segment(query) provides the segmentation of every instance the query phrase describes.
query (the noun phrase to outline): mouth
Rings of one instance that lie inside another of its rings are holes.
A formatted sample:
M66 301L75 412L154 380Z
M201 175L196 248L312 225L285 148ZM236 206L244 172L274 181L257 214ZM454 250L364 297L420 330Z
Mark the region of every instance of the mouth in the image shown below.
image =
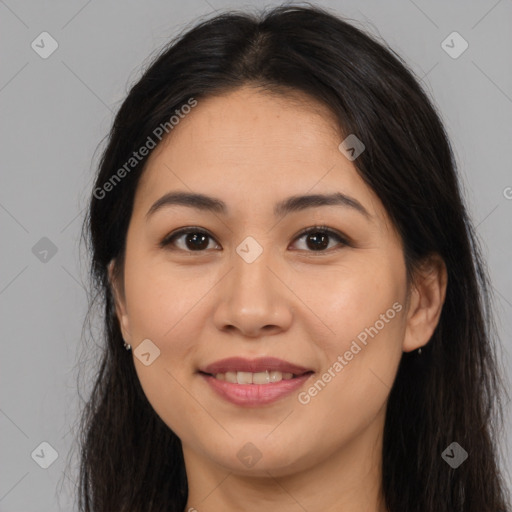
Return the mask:
M215 374L199 371L200 374L212 377L220 381L224 381L235 384L248 385L263 385L280 382L284 380L290 380L314 373L313 371L308 371L301 373L282 372L277 370L266 370L263 372L258 372L232 371L215 373Z
M273 403L290 395L304 386L309 379L315 372L311 369L288 362L277 358L267 357L251 360L238 357L220 360L196 371L219 397L238 406L251 407L258 407Z
M262 357L254 359L248 359L240 357L232 357L217 361L204 367L199 369L199 373L205 374L213 377L218 380L229 382L235 384L256 384L261 385L275 383L284 380L289 380L300 377L308 373L313 373L313 370L278 358L270 357Z

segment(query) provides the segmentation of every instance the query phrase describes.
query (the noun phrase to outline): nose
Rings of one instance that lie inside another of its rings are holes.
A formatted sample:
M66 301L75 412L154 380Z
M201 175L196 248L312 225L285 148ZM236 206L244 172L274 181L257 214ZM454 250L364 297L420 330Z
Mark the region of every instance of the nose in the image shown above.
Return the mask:
M293 294L286 285L286 276L280 274L276 264L272 262L270 257L264 252L254 261L249 263L237 254L233 257L233 265L231 271L227 274L219 285L217 292L217 304L214 314L214 322L217 329L227 332L232 332L247 338L257 338L286 331L290 326L293 316L290 301Z

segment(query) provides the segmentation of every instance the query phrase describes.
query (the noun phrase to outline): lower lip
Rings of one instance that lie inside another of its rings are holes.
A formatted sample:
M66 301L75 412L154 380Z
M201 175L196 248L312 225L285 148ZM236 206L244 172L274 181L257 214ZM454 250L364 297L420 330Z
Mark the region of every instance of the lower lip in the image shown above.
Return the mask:
M237 384L219 380L210 375L199 373L217 394L226 400L236 405L245 406L258 406L272 403L292 393L300 388L314 373L309 373L298 377L273 383L259 385L255 384Z

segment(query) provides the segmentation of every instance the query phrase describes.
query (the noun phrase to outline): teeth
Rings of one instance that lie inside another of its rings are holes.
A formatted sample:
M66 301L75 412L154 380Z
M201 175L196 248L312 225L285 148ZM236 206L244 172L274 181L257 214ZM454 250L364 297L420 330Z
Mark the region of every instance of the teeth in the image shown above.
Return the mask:
M215 375L215 379L222 380L232 383L245 384L265 384L292 379L294 375L291 373L285 373L278 371L267 371L254 373L250 372L233 372L219 373Z
M236 377L238 384L252 384L252 374L249 372L237 372Z
M272 372L267 371L263 372L260 372L252 374L251 373L252 379L251 383L256 384L266 384L270 382L274 382L277 380L272 380L272 373L276 374L280 372ZM276 381L279 381L283 379L282 374L281 377Z

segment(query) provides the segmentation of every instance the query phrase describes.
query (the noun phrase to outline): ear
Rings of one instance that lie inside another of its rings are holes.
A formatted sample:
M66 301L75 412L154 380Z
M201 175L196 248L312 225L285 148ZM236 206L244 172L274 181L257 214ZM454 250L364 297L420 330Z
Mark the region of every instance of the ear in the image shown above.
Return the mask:
M447 273L446 266L442 258L437 254L433 254L427 257L416 273L410 294L405 335L403 345L403 352L409 352L415 350L427 344L431 337L439 321L446 294L447 280Z
M116 314L119 321L121 332L124 340L129 344L131 344L131 339L129 319L126 308L124 293L124 289L122 285L119 281L120 277L116 271L115 266L115 260L112 260L108 265L108 276L110 285L114 299Z

